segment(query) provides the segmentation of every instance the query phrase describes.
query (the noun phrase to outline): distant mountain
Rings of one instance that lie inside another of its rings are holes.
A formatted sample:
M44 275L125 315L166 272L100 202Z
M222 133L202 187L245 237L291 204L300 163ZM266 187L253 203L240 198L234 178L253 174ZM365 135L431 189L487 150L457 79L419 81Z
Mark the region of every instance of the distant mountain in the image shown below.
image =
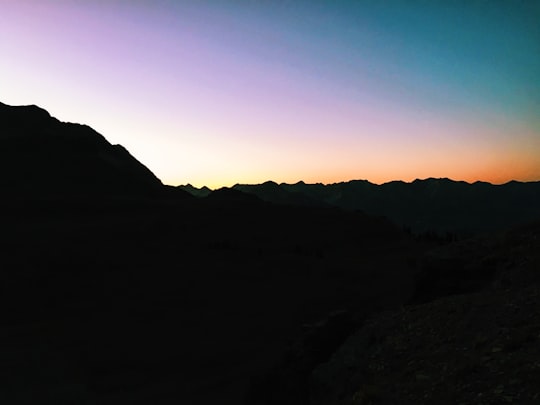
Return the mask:
M137 160L121 145L112 145L101 135L88 126L62 122L50 116L48 112L36 106L10 106L0 103L0 189L12 193L18 197L30 196L99 195L146 195L166 190L159 179L147 168Z
M256 196L250 193L246 193L242 191L231 188L224 187L219 189L212 191L207 195L205 199L214 203L241 204L257 204L262 201Z
M319 207L330 206L327 202L322 199L305 192L306 190L300 188L296 189L290 189L272 181L268 181L259 185L246 185L236 184L233 188L244 192L254 194L262 200L280 204L288 204L310 206L321 206ZM301 183L296 184L301 187Z
M197 197L205 197L209 195L212 191L211 189L205 186L201 188L197 188L193 186L190 184L185 184L187 185L183 185L177 186L177 188L185 191Z
M483 182L469 183L447 179L430 178L409 183L398 181L377 185L365 180L358 180L327 185L299 183L291 184L268 182L257 185L235 185L234 189L253 194L266 201L281 204L312 206L333 206L348 210L360 210L370 214L386 216L402 226L410 228L416 232L450 232L466 234L475 232L492 230L540 218L540 182L525 183L514 181L501 185L494 185Z

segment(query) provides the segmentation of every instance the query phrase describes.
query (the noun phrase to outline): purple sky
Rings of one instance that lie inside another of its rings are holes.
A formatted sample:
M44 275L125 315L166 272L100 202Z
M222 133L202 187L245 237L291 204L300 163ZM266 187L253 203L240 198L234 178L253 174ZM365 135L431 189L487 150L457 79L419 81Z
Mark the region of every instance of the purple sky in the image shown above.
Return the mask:
M216 187L238 183L281 182L334 182L360 178L376 182L432 177L446 177L470 181L540 180L540 8L537 2L450 2L246 1L150 1L0 0L0 101L9 104L37 104L61 120L89 124L113 143L120 143L166 183Z

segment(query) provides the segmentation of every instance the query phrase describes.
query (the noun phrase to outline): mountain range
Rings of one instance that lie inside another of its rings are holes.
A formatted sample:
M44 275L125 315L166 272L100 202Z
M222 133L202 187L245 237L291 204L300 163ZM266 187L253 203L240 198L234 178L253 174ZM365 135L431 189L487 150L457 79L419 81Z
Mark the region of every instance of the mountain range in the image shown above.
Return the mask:
M59 122L38 106L0 106L0 374L0 404L184 404L307 405L457 403L538 403L540 312L540 234L538 184L512 182L501 186L436 179L377 186L363 180L332 185L282 184L243 185L215 190L167 186L122 147L111 143L86 125ZM461 231L459 238L417 237L434 229ZM499 227L494 231L467 237L467 233Z
M0 103L0 170L8 175L0 177L0 188L15 193L20 197L27 195L56 196L65 195L92 196L100 195L117 196L149 195L160 193L186 198L188 193L197 197L206 197L213 193L208 187L198 188L188 185L174 188L166 186L146 167L138 161L121 145L112 145L102 136L86 125L62 123L37 106L13 107ZM278 204L321 207L335 207L352 211L359 210L369 214L386 216L397 224L414 232L449 232L461 235L494 230L533 220L540 216L540 182L510 182L499 186L483 182L469 183L447 179L430 178L409 183L398 181L377 185L365 180L358 180L327 185L299 182L295 184L277 183L270 181L256 185L236 184L232 189L256 196L264 201Z
M377 185L365 180L357 180L325 185L300 182L295 184L277 183L271 181L254 185L236 184L233 189L255 195L265 201L280 204L307 206L334 207L352 211L359 210L369 214L386 216L398 224L417 233L430 232L444 233L448 232L463 235L494 230L534 220L540 216L540 182L521 182L513 181L500 185L481 182L470 183L443 178L439 179L430 178L423 180L416 180L410 183L398 181ZM196 196L204 196L210 193L208 188L197 189L191 186L179 186L184 190Z

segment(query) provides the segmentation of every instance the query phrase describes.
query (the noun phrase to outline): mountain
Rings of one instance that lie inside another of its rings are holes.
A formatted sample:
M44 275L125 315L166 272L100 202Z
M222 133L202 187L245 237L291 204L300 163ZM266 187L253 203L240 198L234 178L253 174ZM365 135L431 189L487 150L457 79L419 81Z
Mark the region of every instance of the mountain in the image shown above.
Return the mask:
M459 221L499 210L504 198L492 193L500 187L480 183L473 185L437 179L377 186L363 180L329 186L308 184L249 186L219 189L197 199L178 187L165 186L146 168L121 147L112 145L89 127L59 122L37 106L11 107L0 105L0 375L0 402L8 404L233 404L326 405L362 403L458 403L497 402L536 403L538 398L538 344L540 225L533 223L518 229L458 240L416 237L385 217L366 214L355 208L361 203L427 220L448 219L447 211L476 196L487 213L474 211ZM504 186L507 213L536 208L533 186L515 182Z
M289 190L272 181L268 181L259 185L246 185L236 184L233 188L244 192L253 194L265 201L280 204L300 205L307 206L329 206L325 202L318 198L314 198L309 196L301 190L295 191Z
M333 206L348 210L360 210L369 214L386 216L398 224L417 233L432 232L441 233L450 232L462 235L495 230L540 218L540 182L531 182L525 183L514 181L501 185L494 185L483 182L469 183L447 179L430 178L409 183L397 181L376 185L364 180L358 180L327 185L299 183L291 184L267 182L259 185L235 185L234 188L257 196L263 200L279 204L291 204L307 206Z
M197 197L205 197L209 195L212 191L212 190L205 186L198 188L195 187L190 184L185 184L187 185L181 185L176 187L187 192Z
M60 122L36 106L12 107L0 105L0 313L0 402L8 404L73 403L110 404L241 404L252 374L267 368L283 351L288 340L304 323L315 321L328 312L353 308L367 312L405 302L411 295L413 270L405 259L422 251L424 247L388 220L332 207L272 204L240 190L223 188L197 200L180 188L165 186L122 147L114 146L88 126Z
M48 112L36 106L10 106L0 103L0 174L0 189L10 192L19 197L30 196L55 197L61 196L116 195L147 195L165 190L162 183L151 171L138 161L122 145L112 145L101 135L88 126L62 122L50 116Z

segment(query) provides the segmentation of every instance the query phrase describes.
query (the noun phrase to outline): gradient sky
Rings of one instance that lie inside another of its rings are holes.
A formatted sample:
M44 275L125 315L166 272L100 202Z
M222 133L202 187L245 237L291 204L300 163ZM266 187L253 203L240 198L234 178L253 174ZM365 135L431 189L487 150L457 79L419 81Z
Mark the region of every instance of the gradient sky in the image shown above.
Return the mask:
M37 104L61 120L89 124L113 143L121 143L165 183L216 187L244 183L307 181L328 183L364 178L376 183L431 177L444 177L469 181L540 180L540 1L489 1L485 0L419 1L274 1L0 0L0 101L12 105Z

